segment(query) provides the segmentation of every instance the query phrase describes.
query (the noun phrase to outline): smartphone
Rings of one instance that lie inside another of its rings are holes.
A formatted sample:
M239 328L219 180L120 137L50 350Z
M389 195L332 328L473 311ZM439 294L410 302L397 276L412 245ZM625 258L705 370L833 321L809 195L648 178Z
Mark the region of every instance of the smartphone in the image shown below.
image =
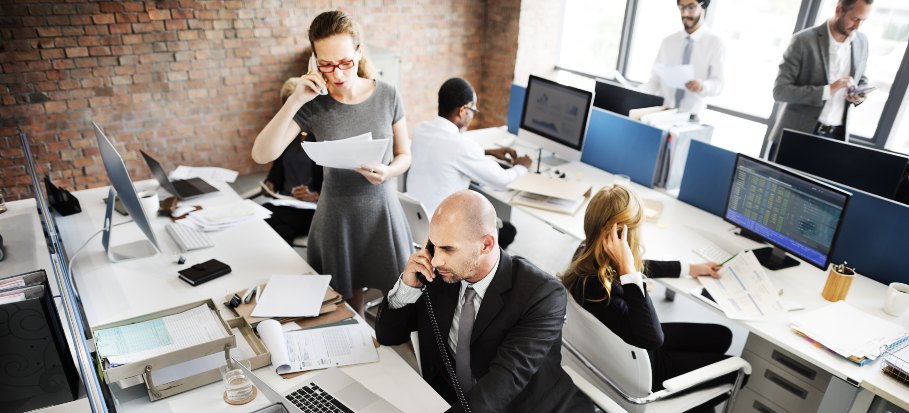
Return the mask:
M312 73L316 73L320 75L321 75L321 71L320 73L317 66L316 59L314 52L310 57L309 62L309 72ZM323 89L319 91L320 96L321 95L327 95L327 90L323 88ZM324 80L324 75L323 78Z
M428 239L425 248L431 259L434 255L434 244L430 241ZM418 272L415 275L422 284L427 285L432 283L426 279L422 273ZM439 279L437 278L441 276L437 270L433 269L435 277L434 280Z
M864 95L871 92L871 91L876 90L876 86L871 86L865 85L867 86L858 86L851 88L850 87L849 93L853 94Z

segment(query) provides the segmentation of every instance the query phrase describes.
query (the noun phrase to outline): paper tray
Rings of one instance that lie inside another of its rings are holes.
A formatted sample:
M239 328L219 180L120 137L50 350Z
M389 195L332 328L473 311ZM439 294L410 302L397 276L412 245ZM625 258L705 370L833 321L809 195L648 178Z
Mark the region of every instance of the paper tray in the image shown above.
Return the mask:
M253 370L270 364L270 355L262 342L258 339L250 326L242 319L231 319L228 323L223 320L212 299L199 301L125 320L93 327L92 331L160 318L192 309L204 304L216 314L222 326L229 335L225 337L125 365L111 367L105 360L100 363L103 376L108 384L137 378L146 385L150 400L154 401L206 385L220 380L220 371L214 369L159 385L153 382L151 373L162 368L218 353L224 353L225 359L230 356L230 348L236 348L236 338L231 331L232 326L238 328L256 355L250 359Z

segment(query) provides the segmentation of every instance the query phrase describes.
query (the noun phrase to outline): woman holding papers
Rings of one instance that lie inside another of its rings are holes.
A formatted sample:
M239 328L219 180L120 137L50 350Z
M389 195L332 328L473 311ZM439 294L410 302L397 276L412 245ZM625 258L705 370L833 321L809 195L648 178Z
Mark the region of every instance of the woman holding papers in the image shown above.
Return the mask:
M644 211L641 201L631 190L623 186L613 186L602 189L591 199L585 215L584 226L586 238L568 269L562 276L563 283L576 301L628 344L646 349L651 360L653 391L661 390L665 380L727 358L726 352L731 344L732 334L728 328L719 325L687 323L667 323L661 324L643 282L644 273L652 277L679 277L683 266L679 261L643 261L641 255L643 251L638 230L643 223ZM689 265L689 274L718 277L719 264L711 263ZM713 411L712 406L722 400L716 400L690 411ZM734 382L734 373L719 379Z
M403 268L412 249L409 229L394 186L389 181L405 172L411 163L410 148L403 107L399 94L392 86L371 78L371 69L365 59L358 26L345 12L331 11L317 15L309 29L309 39L313 47L310 70L301 80L292 95L257 137L252 150L253 159L261 164L272 161L303 131L318 142L335 141L368 133L372 133L372 139L388 139L388 146L382 163L363 165L355 169L325 168L322 190L308 240L307 261L319 273L333 275L332 284L358 312L363 313L363 287L389 290Z

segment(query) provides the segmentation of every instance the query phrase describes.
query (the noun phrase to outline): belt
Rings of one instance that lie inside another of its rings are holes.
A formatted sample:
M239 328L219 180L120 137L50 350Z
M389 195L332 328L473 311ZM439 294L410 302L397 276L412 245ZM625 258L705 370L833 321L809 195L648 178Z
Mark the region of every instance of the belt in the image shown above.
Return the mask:
M825 134L829 134L837 130L843 126L838 126L826 125L819 123L818 123L816 127L816 132L818 133Z

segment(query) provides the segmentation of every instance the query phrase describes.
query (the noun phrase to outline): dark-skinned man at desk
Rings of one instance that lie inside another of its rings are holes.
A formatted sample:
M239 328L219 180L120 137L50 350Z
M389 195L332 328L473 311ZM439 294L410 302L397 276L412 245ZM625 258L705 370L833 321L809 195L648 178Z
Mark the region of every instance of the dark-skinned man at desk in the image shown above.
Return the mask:
M488 200L476 192L465 190L451 195L440 204L431 221L428 245L412 255L399 279L380 307L376 324L377 338L382 345L396 345L409 341L411 331L418 331L423 378L452 405L451 412L465 411L458 401L455 388L460 387L472 412L593 412L592 403L576 387L561 367L561 332L566 309L567 293L557 280L522 258L510 256L497 245L494 208ZM443 334L444 349L440 349L433 332L435 326ZM421 291L423 284L417 277L418 272L429 282L425 291ZM445 367L447 362L453 367L456 377L450 377Z

